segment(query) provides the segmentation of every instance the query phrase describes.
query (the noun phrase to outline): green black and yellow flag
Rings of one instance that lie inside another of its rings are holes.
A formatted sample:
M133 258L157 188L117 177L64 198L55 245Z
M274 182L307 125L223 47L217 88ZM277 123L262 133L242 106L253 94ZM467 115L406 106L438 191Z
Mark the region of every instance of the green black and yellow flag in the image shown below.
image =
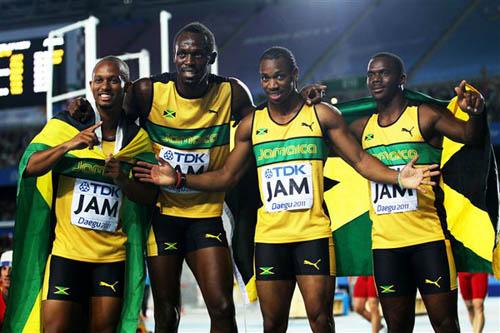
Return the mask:
M443 151L441 163L442 176L440 185L444 191L444 204L447 214L447 226L452 238L453 251L458 271L479 272L492 272L493 251L498 230L498 181L496 164L491 145L488 131L486 131L484 141L478 145L464 145L445 139L443 143ZM337 276L372 275L371 242L371 222L368 215L369 195L367 182L349 166L339 158L330 158L325 167L325 177L333 179L336 184L325 193L325 200L329 208L335 245L337 265ZM376 110L376 103L370 97L338 105L346 121L350 122L363 116L369 115ZM456 97L450 101L437 100L423 94L405 90L405 97L416 102L435 103L446 106L458 118L466 120L469 116L460 110L456 103ZM496 257L500 256L497 246ZM475 89L469 85L467 89ZM497 257L496 262L500 261Z
M20 162L17 198L17 205L14 238L13 267L6 316L2 332L14 333L21 332L41 332L41 291L45 268L51 245L50 239L52 220L53 196L56 191L52 171L40 177L22 177L30 157L36 152L46 150L69 140L85 128L94 123L82 125L75 122L68 114L64 112L51 119L40 133L35 137L27 148ZM144 288L144 246L148 228L150 209L124 198L120 213L123 231L127 234L126 251L126 272L123 307L118 332L136 332L139 312ZM125 124L123 128L123 148L115 155L125 169L130 169L137 159L150 161L154 160L150 141L146 133L133 124ZM106 157L101 149L73 150L64 156L63 160L89 159L102 166Z

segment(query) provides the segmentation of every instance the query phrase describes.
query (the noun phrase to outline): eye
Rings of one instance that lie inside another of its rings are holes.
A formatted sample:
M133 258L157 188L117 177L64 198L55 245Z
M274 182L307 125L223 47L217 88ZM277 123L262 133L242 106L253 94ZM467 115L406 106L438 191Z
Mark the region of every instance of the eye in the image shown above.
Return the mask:
M115 77L113 78L109 81L113 84L120 84L121 82L122 81L118 78Z
M269 77L265 76L261 76L260 80L261 78L261 81L266 82L269 80Z
M94 77L94 83L102 83L103 81L104 80L100 77L96 77L95 79Z

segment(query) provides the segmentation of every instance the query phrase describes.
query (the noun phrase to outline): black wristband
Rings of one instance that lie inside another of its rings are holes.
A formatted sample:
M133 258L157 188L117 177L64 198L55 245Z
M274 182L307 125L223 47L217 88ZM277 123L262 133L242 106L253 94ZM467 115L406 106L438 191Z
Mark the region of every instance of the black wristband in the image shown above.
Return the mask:
M176 184L176 188L179 189L186 187L186 174L179 172L178 171L178 175L180 175L180 179L178 183Z

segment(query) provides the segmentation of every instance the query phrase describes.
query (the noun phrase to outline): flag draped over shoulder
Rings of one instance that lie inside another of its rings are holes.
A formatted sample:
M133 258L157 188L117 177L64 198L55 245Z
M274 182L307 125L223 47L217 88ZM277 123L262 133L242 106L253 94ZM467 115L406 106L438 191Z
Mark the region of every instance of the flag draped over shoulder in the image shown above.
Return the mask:
M498 181L496 164L492 149L488 130L486 129L484 143L477 145L466 145L457 143L445 138L443 145L441 168L442 175L440 184L444 192L444 204L447 214L447 225L452 238L453 251L458 271L481 272L492 272L492 253L498 228ZM369 204L369 192L368 183L348 165L339 158L330 158L325 167L325 177L332 179L337 184L325 193L325 200L329 208L335 245L338 276L361 275L372 275L371 240L371 221L368 214ZM337 105L348 123L375 112L376 104L372 98L366 98ZM450 101L437 100L423 94L407 90L404 97L417 102L445 105L459 119L468 120L468 115L460 110L455 98ZM466 89L475 89L468 85Z
M27 148L20 162L17 198L17 206L14 239L13 267L5 322L3 328L3 332L41 332L41 291L45 268L51 245L51 224L53 224L53 206L55 189L52 170L40 177L22 177L30 157L35 153L49 149L71 139L90 124L78 124L64 111L49 121L44 128L32 141ZM144 246L147 235L150 213L149 208L135 203L124 197L120 211L120 215L123 231L127 234L126 251L126 270L123 307L118 332L136 332L139 311L144 289ZM122 162L122 168L128 172L137 159L150 161L154 160L150 141L145 131L131 123L122 125L124 136L121 150L113 156ZM68 165L75 165L76 160L84 158L93 161L97 170L102 174L105 156L101 149L96 147L92 149L75 150L68 152L56 166L54 170L70 174L76 171ZM78 174L82 175L81 169Z

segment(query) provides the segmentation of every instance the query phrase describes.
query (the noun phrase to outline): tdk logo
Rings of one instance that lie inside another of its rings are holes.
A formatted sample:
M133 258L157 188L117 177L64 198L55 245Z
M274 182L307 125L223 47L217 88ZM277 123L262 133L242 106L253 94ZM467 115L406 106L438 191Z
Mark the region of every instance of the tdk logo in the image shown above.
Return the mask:
M287 176L302 175L306 175L306 172L303 170L305 166L304 164L300 165L280 166L272 168L266 170L265 175L266 178L279 177Z
M192 164L204 164L207 156L206 154L192 153L175 152L171 151L166 151L163 156L165 160L175 162L173 163Z
M90 189L89 183L87 182L82 182L79 187L80 191L84 192L88 192Z

